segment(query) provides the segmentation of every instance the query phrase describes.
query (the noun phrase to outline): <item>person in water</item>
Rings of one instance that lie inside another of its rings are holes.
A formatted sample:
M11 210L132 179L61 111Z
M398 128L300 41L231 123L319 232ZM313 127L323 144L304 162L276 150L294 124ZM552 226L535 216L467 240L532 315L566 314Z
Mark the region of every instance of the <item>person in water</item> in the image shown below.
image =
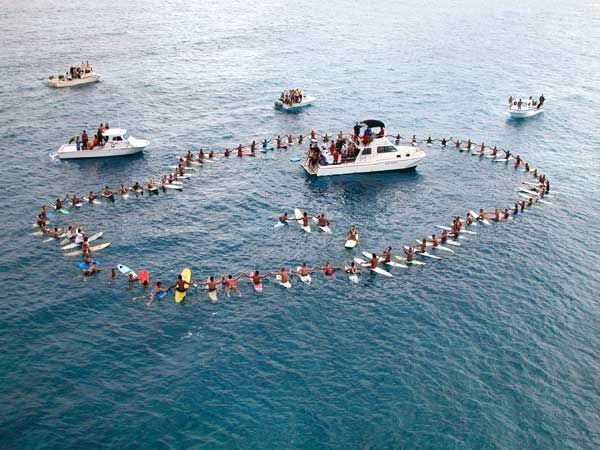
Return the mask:
M383 261L381 261L385 264L386 264L392 261L392 247L387 247L382 253Z
M280 216L279 217L279 222L281 223L288 224L288 220L289 220L287 212L285 212Z
M409 262L413 261L414 255L414 248L415 247L411 246L403 249L406 256L406 260Z
M102 195L106 198L111 197L114 195L112 191L110 189L108 185L106 185L102 193Z
M360 269L356 267L355 263L353 260L350 264L350 266L346 266L345 271L348 275L356 275L359 271Z
M323 213L317 217L318 223L318 224L320 227L324 227L329 226L330 222L326 219L325 215Z
M321 270L326 277L330 279L334 276L334 272L335 270L334 268L328 260L322 268L321 266Z
M226 294L229 298L232 292L237 292L238 296L242 297L241 296L241 290L239 289L237 281L241 275L237 275L235 278L233 275L229 274L227 278L222 281L222 283L225 289L226 293Z
M246 277L251 280L255 289L259 289L262 285L262 278L258 270L255 270L254 272L250 274L250 275Z
M348 231L347 240L352 241L358 242L358 230L356 226L354 225L352 225Z
M314 268L312 268L308 267L306 263L304 261L301 266L300 265L296 271L300 276L305 277L309 275L312 270L314 270Z
M306 211L303 213L302 222L302 226L305 227L309 226L309 220L307 212Z
M88 268L83 272L83 277L85 278L90 276L101 271L102 270L98 268L96 263L92 261Z
M175 288L176 292L184 293L188 290L191 285L191 280L190 282L184 281L181 274L179 274L176 283L175 283L168 288L170 289Z

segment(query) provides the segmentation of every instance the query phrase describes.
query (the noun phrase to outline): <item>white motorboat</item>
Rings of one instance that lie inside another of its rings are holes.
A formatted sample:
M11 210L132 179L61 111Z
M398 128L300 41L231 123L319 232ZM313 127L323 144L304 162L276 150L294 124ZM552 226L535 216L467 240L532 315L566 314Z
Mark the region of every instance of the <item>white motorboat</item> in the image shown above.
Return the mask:
M126 129L120 128L112 128L104 131L103 136L105 141L103 145L97 145L84 151L81 146L78 151L76 143L71 143L63 144L59 149L56 156L60 159L76 159L105 157L122 156L135 154L143 151L150 143L148 140L135 138L129 135Z
M314 96L306 95L300 95L300 101L295 101L290 97L287 102L284 99L285 91L280 98L274 104L275 108L283 111L287 111L292 112L297 111L312 104L316 99Z
M513 99L509 107L509 113L512 118L526 118L531 117L544 112L544 106L543 108L544 101L543 96L539 98L530 98L525 100L519 99Z
M48 79L48 85L57 88L74 86L88 84L98 82L100 79L100 74L96 73L88 63L70 68L69 72L57 76L51 75Z
M354 156L350 150L346 159L340 159L335 163L333 155L329 152L323 152L316 148L316 142L312 142L307 159L301 164L309 175L323 176L392 171L406 171L415 170L418 163L426 157L426 153L419 147L411 144L392 143L385 135L383 122L376 120L367 120L362 123L370 130L374 128L380 130L370 136L343 138L343 142L349 149L354 148Z

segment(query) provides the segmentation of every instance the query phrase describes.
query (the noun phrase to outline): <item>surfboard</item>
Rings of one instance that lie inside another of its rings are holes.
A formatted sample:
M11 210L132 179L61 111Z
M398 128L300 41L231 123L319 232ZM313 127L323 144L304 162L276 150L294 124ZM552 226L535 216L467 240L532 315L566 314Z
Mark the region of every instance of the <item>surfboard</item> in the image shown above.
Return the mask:
M434 249L446 251L452 253L454 253L454 250L451 249L443 246L441 244L436 247L433 246L433 243L429 242L427 242L426 245L427 247L431 247ZM416 238L416 242L420 245L422 241L417 239Z
M358 283L359 282L359 278L357 274L355 273L348 273L348 277L350 282L354 283ZM345 271L346 271L350 269L350 266L345 266Z
M301 210L295 207L294 212L294 216L299 225L305 232L310 233L311 231L310 225L304 226L303 225L303 214Z
M137 275L135 271L126 266L121 264L117 264L117 268L119 271L121 273L127 276L130 274L132 275L134 279L137 279Z
M184 281L188 283L191 281L192 273L191 269L187 267L185 267L180 273L181 276ZM188 290L189 290L189 286L184 292L179 292L176 288L175 291L175 300L177 303L181 303L185 298Z
M90 237L88 239L88 243L92 242L98 239L103 236L103 232L102 231L96 233ZM66 245L62 247L62 250L67 250L79 247L81 244L72 242L73 243Z
M387 277L393 277L393 275L389 272L384 269L377 267L374 269L370 269L372 268L364 267L367 268L373 272L383 275ZM365 261L360 258L355 257L353 261L361 265L365 263L367 262Z
M403 261L407 264L416 265L424 265L427 263L420 261L416 260L408 261L405 257L399 256L398 255L394 257L397 259Z
M476 223L477 222L482 223L485 225L491 225L491 224L488 219L479 220L478 218L479 214L472 210L469 211L469 212Z
M346 240L344 247L350 249L355 248L358 242L358 240ZM358 234L356 236L358 239Z
M395 267L404 268L408 268L408 266L394 262L395 261L384 262L385 258L383 257L378 257L379 261L383 264L390 265L388 266ZM366 258L370 259L372 256L372 252L363 251L362 253Z
M109 242L105 242L107 243L100 244L89 248L91 252L95 252L103 249L108 247L111 243ZM81 255L82 253L83 255L82 250L76 250L76 251L65 253L64 256L68 257Z
M218 293L216 289L212 290L209 290L208 286L205 286L209 299L214 303L218 301Z
M277 274L279 275L276 275L276 279L279 283L282 286L288 289L290 289L292 286L288 279L287 283L286 281L285 283L281 281L282 279L281 275Z

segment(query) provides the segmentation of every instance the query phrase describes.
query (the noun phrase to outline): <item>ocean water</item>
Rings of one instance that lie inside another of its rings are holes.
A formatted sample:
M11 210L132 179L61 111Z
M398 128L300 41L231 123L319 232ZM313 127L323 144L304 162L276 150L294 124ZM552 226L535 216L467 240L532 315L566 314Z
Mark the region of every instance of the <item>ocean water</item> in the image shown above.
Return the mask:
M265 2L65 2L59 1L0 2L0 134L3 207L0 272L4 295L0 304L0 448L598 448L600 444L599 278L600 122L600 3L592 2L383 1L373 5L337 1ZM120 262L169 283L189 264L196 279L259 268L262 272L300 264L349 263L354 253L343 248L345 232L352 223L361 228L361 250L397 249L471 209L512 206L524 174L504 165L432 145L416 172L311 179L289 158L305 152L299 145L252 158L233 158L200 168L183 191L89 207L60 218L61 224L79 223L92 233L101 229L112 246L98 254L105 272L83 282L73 259L62 257L56 245L28 235L39 206L65 193L81 193L159 175L186 149L220 149L277 134L348 131L356 120L383 119L389 133L438 138L453 136L510 148L548 175L556 197L509 224L483 227L451 255L420 268L394 269L391 280L363 273L359 285L351 285L340 272L332 282L315 273L310 287L295 283L289 292L269 281L259 296L241 281L243 295L211 303L202 291L191 291L183 305L165 300L146 306L137 287L130 288L122 276L111 282L105 271ZM69 137L108 121L152 142L142 157L62 163L49 156ZM45 77L87 59L104 78L97 85L61 90L47 88ZM334 234L302 233L297 226L273 230L277 215L296 207L328 215ZM543 93L547 99L545 114L520 122L506 118L505 103L509 95L524 97ZM319 100L299 115L272 110L273 99L287 86L300 86Z

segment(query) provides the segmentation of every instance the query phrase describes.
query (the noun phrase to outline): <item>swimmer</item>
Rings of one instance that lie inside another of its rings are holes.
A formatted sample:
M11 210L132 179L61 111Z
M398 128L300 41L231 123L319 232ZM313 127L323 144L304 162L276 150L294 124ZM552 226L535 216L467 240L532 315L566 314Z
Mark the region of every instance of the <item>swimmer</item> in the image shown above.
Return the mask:
M62 204L62 200L57 198L55 204L55 209L58 210L62 209L63 205Z
M237 156L239 157L243 157L243 151L241 145L237 148Z
M333 277L334 273L334 268L328 260L322 268L321 266L321 270L325 276L329 278Z
M106 185L102 193L103 197L108 198L113 196L113 192L110 189L108 185Z
M92 262L89 266L83 273L83 277L88 277L96 273L101 271L101 269L97 268L97 266L95 262Z
M142 186L136 181L132 187L131 189L136 192L143 192Z
M210 158L208 159L212 159L214 157L214 153L213 150L210 150L209 153L208 157Z
M446 147L447 143L447 140L444 138L442 138L441 142L441 146Z
M224 155L225 157L229 157L230 155L230 151L227 147L224 151Z
M237 292L238 296L242 297L241 296L241 291L238 286L237 281L241 275L238 275L235 277L230 274L229 274L227 278L221 283L225 286L226 294L229 298L230 297L232 291Z
M445 230L443 230L440 235L440 240L442 244L447 242L448 238L448 232Z
M495 208L494 215L494 220L497 222L501 221L500 220L500 210L499 208Z
M279 217L279 222L281 223L288 224L288 220L289 220L287 211L286 213L285 211L284 214L280 216Z
M484 221L482 220L486 219L486 214L482 208L479 211L479 213L477 219L479 221Z
M510 215L509 209L507 208L505 208L503 213L503 217L506 222L509 219Z
M215 281L213 276L210 276L208 280L203 284L206 286L209 293L214 292L216 292L218 288L218 283ZM216 300L212 302L214 303Z

